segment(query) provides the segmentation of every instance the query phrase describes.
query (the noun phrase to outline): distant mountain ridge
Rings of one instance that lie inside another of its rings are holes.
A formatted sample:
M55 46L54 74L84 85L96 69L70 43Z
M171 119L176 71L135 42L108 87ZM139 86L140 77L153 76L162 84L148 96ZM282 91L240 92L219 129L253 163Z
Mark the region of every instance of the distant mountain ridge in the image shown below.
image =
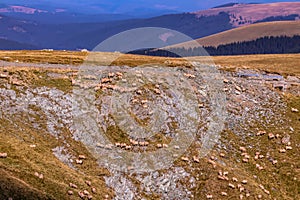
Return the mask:
M295 16L295 20L298 20L300 17L300 2L284 2L280 3L258 4L232 4L232 6L220 7L210 9L203 11L192 12L199 17L204 16L208 16L215 15L221 12L227 13L230 17L230 22L234 27L238 27L246 25L252 24L258 21L262 21L267 18L279 16L286 16L294 14Z
M130 29L144 27L159 27L172 29L178 31L187 35L194 39L197 39L233 29L237 27L250 25L262 21L298 20L300 13L300 2L293 3L254 4L236 4L229 7L223 7L189 13L171 14L144 19L131 19L99 22L95 21L96 17L90 21L85 21L86 16L81 16L82 21L75 17L70 19L71 22L78 20L77 23L61 23L65 20L66 22L68 17L64 16L64 12L56 13L56 18L46 18L43 20L51 20L48 24L40 21L36 21L34 17L47 15L49 13L40 13L10 16L6 14L0 13L0 38L3 38L21 43L28 43L38 48L68 49L72 50L77 49L92 49L101 42L111 36ZM98 16L103 19L106 16ZM27 18L22 18L22 16L27 16Z

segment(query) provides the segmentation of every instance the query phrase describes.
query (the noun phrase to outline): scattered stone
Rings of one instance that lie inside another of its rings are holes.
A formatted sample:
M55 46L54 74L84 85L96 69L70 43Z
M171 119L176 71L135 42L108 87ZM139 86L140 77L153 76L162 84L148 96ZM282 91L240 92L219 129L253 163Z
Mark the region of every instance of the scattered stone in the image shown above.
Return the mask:
M0 153L0 158L7 158L8 154L6 153Z
M289 136L288 134L284 136L281 141L283 145L284 144L287 145L290 141L290 134Z

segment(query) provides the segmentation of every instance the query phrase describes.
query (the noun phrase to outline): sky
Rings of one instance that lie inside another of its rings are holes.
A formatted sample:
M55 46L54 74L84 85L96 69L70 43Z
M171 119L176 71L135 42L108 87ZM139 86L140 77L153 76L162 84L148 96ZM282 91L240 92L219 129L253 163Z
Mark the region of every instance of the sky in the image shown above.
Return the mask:
M34 5L46 5L65 8L76 9L82 9L87 8L84 10L96 11L110 13L124 13L141 9L167 10L172 10L180 12L185 12L201 10L207 9L216 6L228 3L236 2L243 3L261 3L282 2L286 0L241 0L237 1L233 0L1 0L1 3L9 4ZM285 2L299 2L300 0L288 0Z

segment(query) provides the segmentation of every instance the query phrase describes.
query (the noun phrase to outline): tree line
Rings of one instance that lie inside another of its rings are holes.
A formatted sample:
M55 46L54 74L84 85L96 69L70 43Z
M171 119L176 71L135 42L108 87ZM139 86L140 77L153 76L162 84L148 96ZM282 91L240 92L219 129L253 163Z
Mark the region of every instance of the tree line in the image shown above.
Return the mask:
M236 55L259 54L281 54L296 53L300 53L300 35L296 35L291 37L285 36L268 36L256 39L256 40L240 42L235 42L233 43L220 45L216 47L212 46L197 47L191 48L183 48L185 47L166 49L154 49L156 48L148 49L143 49L130 52L128 53L134 54L154 56L175 57L203 56L207 56L207 53L212 56L219 55ZM206 51L205 53L204 48Z

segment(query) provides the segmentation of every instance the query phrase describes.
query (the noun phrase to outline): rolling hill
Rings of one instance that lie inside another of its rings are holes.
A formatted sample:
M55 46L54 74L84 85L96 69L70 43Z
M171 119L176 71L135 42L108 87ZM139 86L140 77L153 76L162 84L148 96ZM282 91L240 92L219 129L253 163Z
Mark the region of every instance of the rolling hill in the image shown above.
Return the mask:
M269 22L254 24L233 29L209 36L201 38L196 40L200 45L205 46L216 46L224 44L229 44L235 42L251 41L261 37L270 36L291 36L300 34L300 21L277 21L275 22ZM194 47L194 42L188 42L177 46Z

